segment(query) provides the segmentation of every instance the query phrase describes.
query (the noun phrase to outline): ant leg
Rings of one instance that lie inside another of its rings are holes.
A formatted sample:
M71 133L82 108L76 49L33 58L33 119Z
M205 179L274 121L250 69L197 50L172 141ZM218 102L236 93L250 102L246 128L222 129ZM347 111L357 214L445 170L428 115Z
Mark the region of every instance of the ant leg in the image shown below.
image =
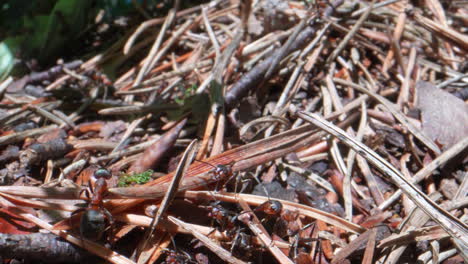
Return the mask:
M238 243L239 235L240 237L241 227L238 227L237 232L236 230L236 234L232 241L231 250L230 248L231 255L233 252L235 247Z
M321 264L322 254L321 240L318 237L317 239L317 243L314 251L313 258L314 262L315 261L319 263L317 264ZM318 257L318 261L317 260Z
M84 193L85 193L86 198L89 200L91 199L91 192L89 188L89 187L85 188L84 188L80 190L79 195L81 198L81 194Z
M100 210L102 211L108 220L109 221L110 229L109 227L110 231L109 239L111 246L112 247L115 241L115 224L112 215L106 208L102 207Z
M73 217L78 214L87 210L87 208L81 208L72 212L69 218L68 219L70 225L72 229L74 228L73 221ZM80 226L80 231L79 233L81 245L85 248L84 237L83 238L83 233Z
M72 229L74 228L73 221L73 217L78 214L86 210L86 208L80 208L72 212L69 218L68 219L69 224Z

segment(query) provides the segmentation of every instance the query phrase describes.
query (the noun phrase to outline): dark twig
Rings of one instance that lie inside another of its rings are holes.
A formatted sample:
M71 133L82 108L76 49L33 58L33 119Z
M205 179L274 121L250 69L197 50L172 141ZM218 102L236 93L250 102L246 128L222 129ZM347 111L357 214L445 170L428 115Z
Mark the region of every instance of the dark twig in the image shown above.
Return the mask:
M25 235L5 234L0 233L0 256L5 259L9 258L22 259L28 262L34 262L47 260L47 263L94 263L99 259L87 251L86 251L68 242L64 241L59 237L53 234L35 233Z

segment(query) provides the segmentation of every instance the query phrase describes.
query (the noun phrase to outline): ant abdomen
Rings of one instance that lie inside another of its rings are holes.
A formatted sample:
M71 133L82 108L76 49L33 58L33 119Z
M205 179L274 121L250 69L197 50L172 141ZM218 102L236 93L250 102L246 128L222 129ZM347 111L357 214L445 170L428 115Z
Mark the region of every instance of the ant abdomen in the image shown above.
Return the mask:
M99 210L89 209L82 214L80 224L80 232L82 237L93 241L97 241L102 238L106 228L106 215Z

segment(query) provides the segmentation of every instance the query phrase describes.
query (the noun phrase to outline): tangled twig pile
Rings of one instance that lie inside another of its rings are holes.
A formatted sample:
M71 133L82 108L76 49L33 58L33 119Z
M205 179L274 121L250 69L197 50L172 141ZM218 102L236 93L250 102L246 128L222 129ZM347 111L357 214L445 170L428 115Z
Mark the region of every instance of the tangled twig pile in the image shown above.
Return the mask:
M219 0L179 11L177 2L165 17L144 21L120 42L83 63L79 61L58 65L47 71L31 74L15 81L11 78L0 84L0 147L1 181L0 194L2 211L14 227L0 236L0 250L3 258L42 259L46 262L89 261L88 252L114 263L216 263L221 262L244 263L330 263L462 262L468 260L466 149L468 144L468 109L465 103L468 79L466 58L468 47L466 20L467 9L456 1L285 1L281 0L237 1ZM49 235L41 236L34 229L36 225L84 249L66 251L72 246ZM19 245L27 239L34 254ZM27 226L29 230L18 237L19 225ZM89 199L86 209L79 205Z

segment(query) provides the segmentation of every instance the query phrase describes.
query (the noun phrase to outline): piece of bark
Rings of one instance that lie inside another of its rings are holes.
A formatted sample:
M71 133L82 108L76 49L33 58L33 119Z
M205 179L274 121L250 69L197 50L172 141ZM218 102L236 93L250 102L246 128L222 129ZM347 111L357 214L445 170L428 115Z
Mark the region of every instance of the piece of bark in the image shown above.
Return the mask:
M38 164L49 159L53 159L57 158L62 157L72 149L73 147L64 140L59 138L46 142L48 143L37 143L32 145L25 150L21 152L20 157L20 161L22 165L27 166Z
M16 235L0 233L0 255L4 259L10 258L19 259L23 259L29 262L40 261L50 263L96 263L98 258L86 251L61 239L53 234L35 233L24 235Z

